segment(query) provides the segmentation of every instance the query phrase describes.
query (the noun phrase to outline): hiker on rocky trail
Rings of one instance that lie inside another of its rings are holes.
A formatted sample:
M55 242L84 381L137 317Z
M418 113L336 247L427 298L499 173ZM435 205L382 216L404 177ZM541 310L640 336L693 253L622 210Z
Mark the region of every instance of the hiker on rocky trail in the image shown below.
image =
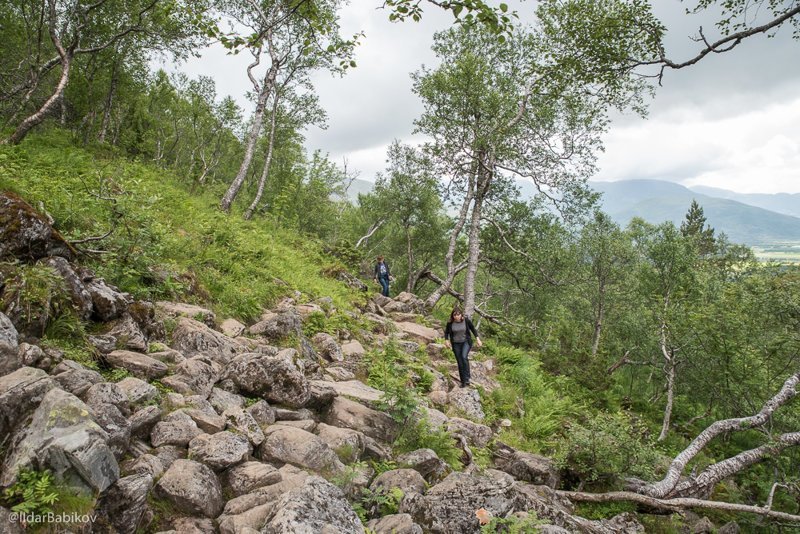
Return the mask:
M389 266L384 262L384 256L377 256L377 262L374 268L374 281L380 283L382 287L381 294L387 297L389 296L389 283L395 279L391 274Z
M446 345L452 348L455 355L458 366L460 382L462 388L469 386L471 377L468 355L473 343L471 334L475 336L475 342L479 348L483 345L471 320L464 316L460 308L456 307L451 313L449 321L446 326L444 336Z

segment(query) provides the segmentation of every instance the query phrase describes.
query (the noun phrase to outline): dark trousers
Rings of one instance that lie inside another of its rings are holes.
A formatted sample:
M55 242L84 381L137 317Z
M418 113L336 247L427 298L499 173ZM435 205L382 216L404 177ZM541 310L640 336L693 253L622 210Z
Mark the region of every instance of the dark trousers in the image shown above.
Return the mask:
M468 358L468 354L471 347L468 343L465 342L461 343L452 343L452 349L455 355L458 366L460 380L462 385L469 384L471 379L469 362Z
M389 295L389 278L384 276L380 276L382 277L379 277L379 281L382 287L382 292L381 290L382 295L388 297Z

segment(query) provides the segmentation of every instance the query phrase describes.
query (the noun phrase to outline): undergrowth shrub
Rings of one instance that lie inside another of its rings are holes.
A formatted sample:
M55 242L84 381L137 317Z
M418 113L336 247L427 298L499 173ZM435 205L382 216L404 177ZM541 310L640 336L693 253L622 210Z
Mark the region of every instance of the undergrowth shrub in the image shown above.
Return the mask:
M55 270L48 266L39 264L21 265L9 270L10 274L6 279L2 281L4 286L0 303L0 310L12 319L21 331L39 337L45 333L49 325L61 315L71 312L72 303L63 279Z
M394 444L395 453L401 454L424 448L431 449L454 470L460 470L462 466L461 460L462 452L456 445L452 434L444 428L436 429L432 428L427 418L423 417L413 424L404 427Z

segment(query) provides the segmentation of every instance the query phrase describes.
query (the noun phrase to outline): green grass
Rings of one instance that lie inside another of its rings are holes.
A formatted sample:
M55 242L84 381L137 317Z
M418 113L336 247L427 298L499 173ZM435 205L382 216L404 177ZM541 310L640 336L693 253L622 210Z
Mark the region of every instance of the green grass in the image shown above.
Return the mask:
M67 136L54 132L29 138L20 146L0 146L0 190L15 191L37 209L44 209L56 219L56 228L71 240L104 234L116 223L115 231L104 241L88 243L94 249L103 249L103 254L90 254L79 259L109 281L139 298L154 299L176 299L209 305L219 314L250 322L258 318L262 310L294 290L300 290L310 298L331 296L338 309L349 309L359 296L339 282L322 274L339 268L335 261L325 256L319 243L264 218L244 221L237 210L228 215L216 208L222 191L218 188L195 193L167 170L127 160L107 152L90 151L72 146Z

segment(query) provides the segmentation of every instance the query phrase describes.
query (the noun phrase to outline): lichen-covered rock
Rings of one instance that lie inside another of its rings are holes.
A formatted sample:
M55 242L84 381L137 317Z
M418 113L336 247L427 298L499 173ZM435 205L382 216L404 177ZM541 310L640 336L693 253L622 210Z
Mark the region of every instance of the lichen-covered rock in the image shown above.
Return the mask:
M355 377L354 373L343 367L337 366L326 367L325 371L326 375L327 375L335 381L344 381L353 380Z
M560 480L559 472L551 459L523 451L519 451L501 442L497 442L493 447L493 457L496 468L509 474L518 480L529 482L538 485L543 485L555 489L559 486Z
M390 514L377 519L370 520L367 525L370 531L376 534L423 534L422 528L413 521L412 517L408 514Z
M485 414L482 408L478 391L470 388L455 388L448 395L448 402L457 410L464 414L469 418L475 421L481 421L485 419Z
M364 356L367 353L361 343L357 340L352 340L348 342L341 345L341 350L344 356L349 359L358 359Z
M353 380L333 382L316 380L311 383L323 387L330 387L340 396L347 397L360 402L370 403L374 403L380 400L383 396L384 392L365 384L358 380Z
M449 471L448 465L442 460L438 456L434 450L425 448L409 452L397 457L396 462L399 467L405 467L413 469L420 473L420 475L428 481L440 479L443 475Z
M515 508L515 483L512 477L499 471L488 469L480 473L469 474L457 472L451 474L438 484L430 488L425 495L414 493L407 494L400 507L400 512L410 514L414 520L428 532L448 534L480 533L480 524L475 512L482 507L495 517L504 517Z
M19 344L17 351L21 366L38 367L44 370L48 370L50 366L46 355L40 347L23 342ZM1 376L7 373L0 373Z
M219 378L221 367L216 361L209 358L199 356L190 358L179 364L173 370L173 374L163 378L161 381L163 384L184 395L200 395L205 397L209 395L212 389Z
M108 434L94 421L89 407L73 395L55 387L48 391L33 414L30 424L16 435L10 446L10 451L3 466L0 486L6 487L13 483L20 469L28 468L49 469L59 478L69 483L93 492L102 492L119 478L119 469L116 459L107 444Z
M323 423L319 423L316 428L315 432L319 438L327 444L339 457L341 461L347 464L352 463L359 460L364 451L364 435L361 433L352 429L340 428Z
M189 443L189 458L204 463L216 471L222 471L246 460L250 454L252 450L247 438L241 435L226 431L213 434L200 434Z
M0 311L0 376L8 374L22 367L22 363L19 352L18 333L10 319Z
M64 360L55 367L52 372L54 380L57 382L60 388L72 394L80 397L84 395L92 385L105 381L99 372L89 369L77 362L69 360Z
M103 494L98 502L96 509L101 522L108 522L120 534L134 534L137 530L147 508L147 495L153 486L154 478L148 473L138 473L120 479Z
M221 333L214 330L205 324L185 317L180 317L173 333L171 347L181 352L185 357L190 358L200 355L204 356L224 366L231 360L238 351L239 346L235 341Z
M252 445L257 446L261 444L265 437L260 425L256 421L250 413L240 408L233 408L223 412L223 416L226 422L226 428L239 434L247 438Z
M230 409L244 409L246 400L240 395L226 391L215 386L207 399L217 413L221 414Z
M181 512L192 515L201 515L208 518L217 517L223 508L222 490L218 479L212 470L207 466L195 461L179 459L173 462L167 471L161 478L156 486L156 492L160 497L165 499Z
M224 487L228 488L234 496L240 496L251 492L259 488L277 483L281 481L281 475L277 469L271 465L259 462L249 461L232 467L225 472L223 476L223 483Z
M300 335L301 333L302 324L300 316L295 309L288 309L276 314L270 314L261 321L251 326L248 330L253 335L260 335L272 340L278 340L293 334Z
M302 429L281 425L275 425L269 428L264 441L258 449L258 456L265 461L276 461L283 462L324 474L335 474L344 470L344 466L334 451L323 441L315 435Z
M162 412L158 406L151 405L142 408L136 411L128 420L130 426L131 436L138 437L149 436L155 424L161 420Z
M42 370L29 367L23 367L13 372L0 377L0 435L8 435L26 415L37 407L47 392L57 386L56 382Z
M189 415L180 411L175 411L166 416L163 420L155 424L151 433L151 442L154 447L160 447L164 445L170 445L187 446L190 441L202 433L195 422Z
M234 338L239 336L245 331L246 327L245 325L234 319L229 318L222 322L220 326L222 333L230 337Z
M181 410L192 418L192 419L202 431L208 434L214 434L225 429L226 425L226 420L225 418L214 413L209 413L203 410L195 408L185 408Z
M276 420L275 410L264 400L260 400L246 409L246 410L256 422L263 431L270 425L272 425Z
M156 312L161 315L173 318L179 318L183 317L193 319L206 325L213 328L215 324L215 315L211 310L198 306L186 303L179 303L164 301L159 301L155 303Z
M426 486L426 482L417 470L401 468L387 471L375 478L370 485L370 490L377 491L381 488L385 490L390 490L393 488L399 488L404 494L414 492L421 494L425 492Z
M107 361L115 367L125 369L135 376L147 380L151 380L163 377L168 372L168 366L160 361L140 353L124 350L116 350L106 356Z
M116 384L121 391L126 395L129 402L134 405L150 401L154 399L158 396L158 391L156 387L138 378L132 377L127 377Z
M368 436L383 441L392 442L398 430L397 424L387 414L369 408L357 402L338 396L333 400L325 418L326 423L333 426L348 428L359 431Z
M131 302L131 298L128 294L120 292L116 287L108 285L102 278L97 278L87 269L81 270L81 279L92 300L93 312L93 317L101 321L107 322L122 316L126 313L127 309Z
M13 193L7 191L0 193L0 260L8 260L19 259L25 261L32 261L49 256L59 256L69 259L73 259L75 251L58 232L51 225L46 218L37 213L29 204Z
M131 427L129 422L126 418L116 406L112 404L98 404L90 406L94 420L108 435L106 442L116 458L119 459L126 453L131 437Z
M409 339L425 344L434 342L437 338L441 337L440 333L436 330L416 323L408 322L396 322L395 324L398 330L406 334Z
M231 379L243 394L262 397L268 401L286 405L292 407L302 407L309 399L311 395L308 381L296 364L283 357L262 355L257 353L245 353L234 358L225 370L224 376Z
M113 405L120 410L121 413L126 416L130 414L129 404L129 400L126 394L117 384L109 382L104 382L93 385L89 388L84 396L84 401L91 407L107 404Z
M266 534L308 534L313 533L364 534L364 529L358 517L351 507L340 489L320 477L313 476L306 478L302 486L283 495L277 502L262 531Z
M313 336L312 341L316 348L320 356L331 362L340 362L344 360L344 356L341 348L334 337L327 333L323 332L319 332Z
M470 444L476 447L481 448L485 447L492 438L493 433L490 427L470 421L466 419L455 417L451 417L446 424L446 429L452 433L464 436Z

